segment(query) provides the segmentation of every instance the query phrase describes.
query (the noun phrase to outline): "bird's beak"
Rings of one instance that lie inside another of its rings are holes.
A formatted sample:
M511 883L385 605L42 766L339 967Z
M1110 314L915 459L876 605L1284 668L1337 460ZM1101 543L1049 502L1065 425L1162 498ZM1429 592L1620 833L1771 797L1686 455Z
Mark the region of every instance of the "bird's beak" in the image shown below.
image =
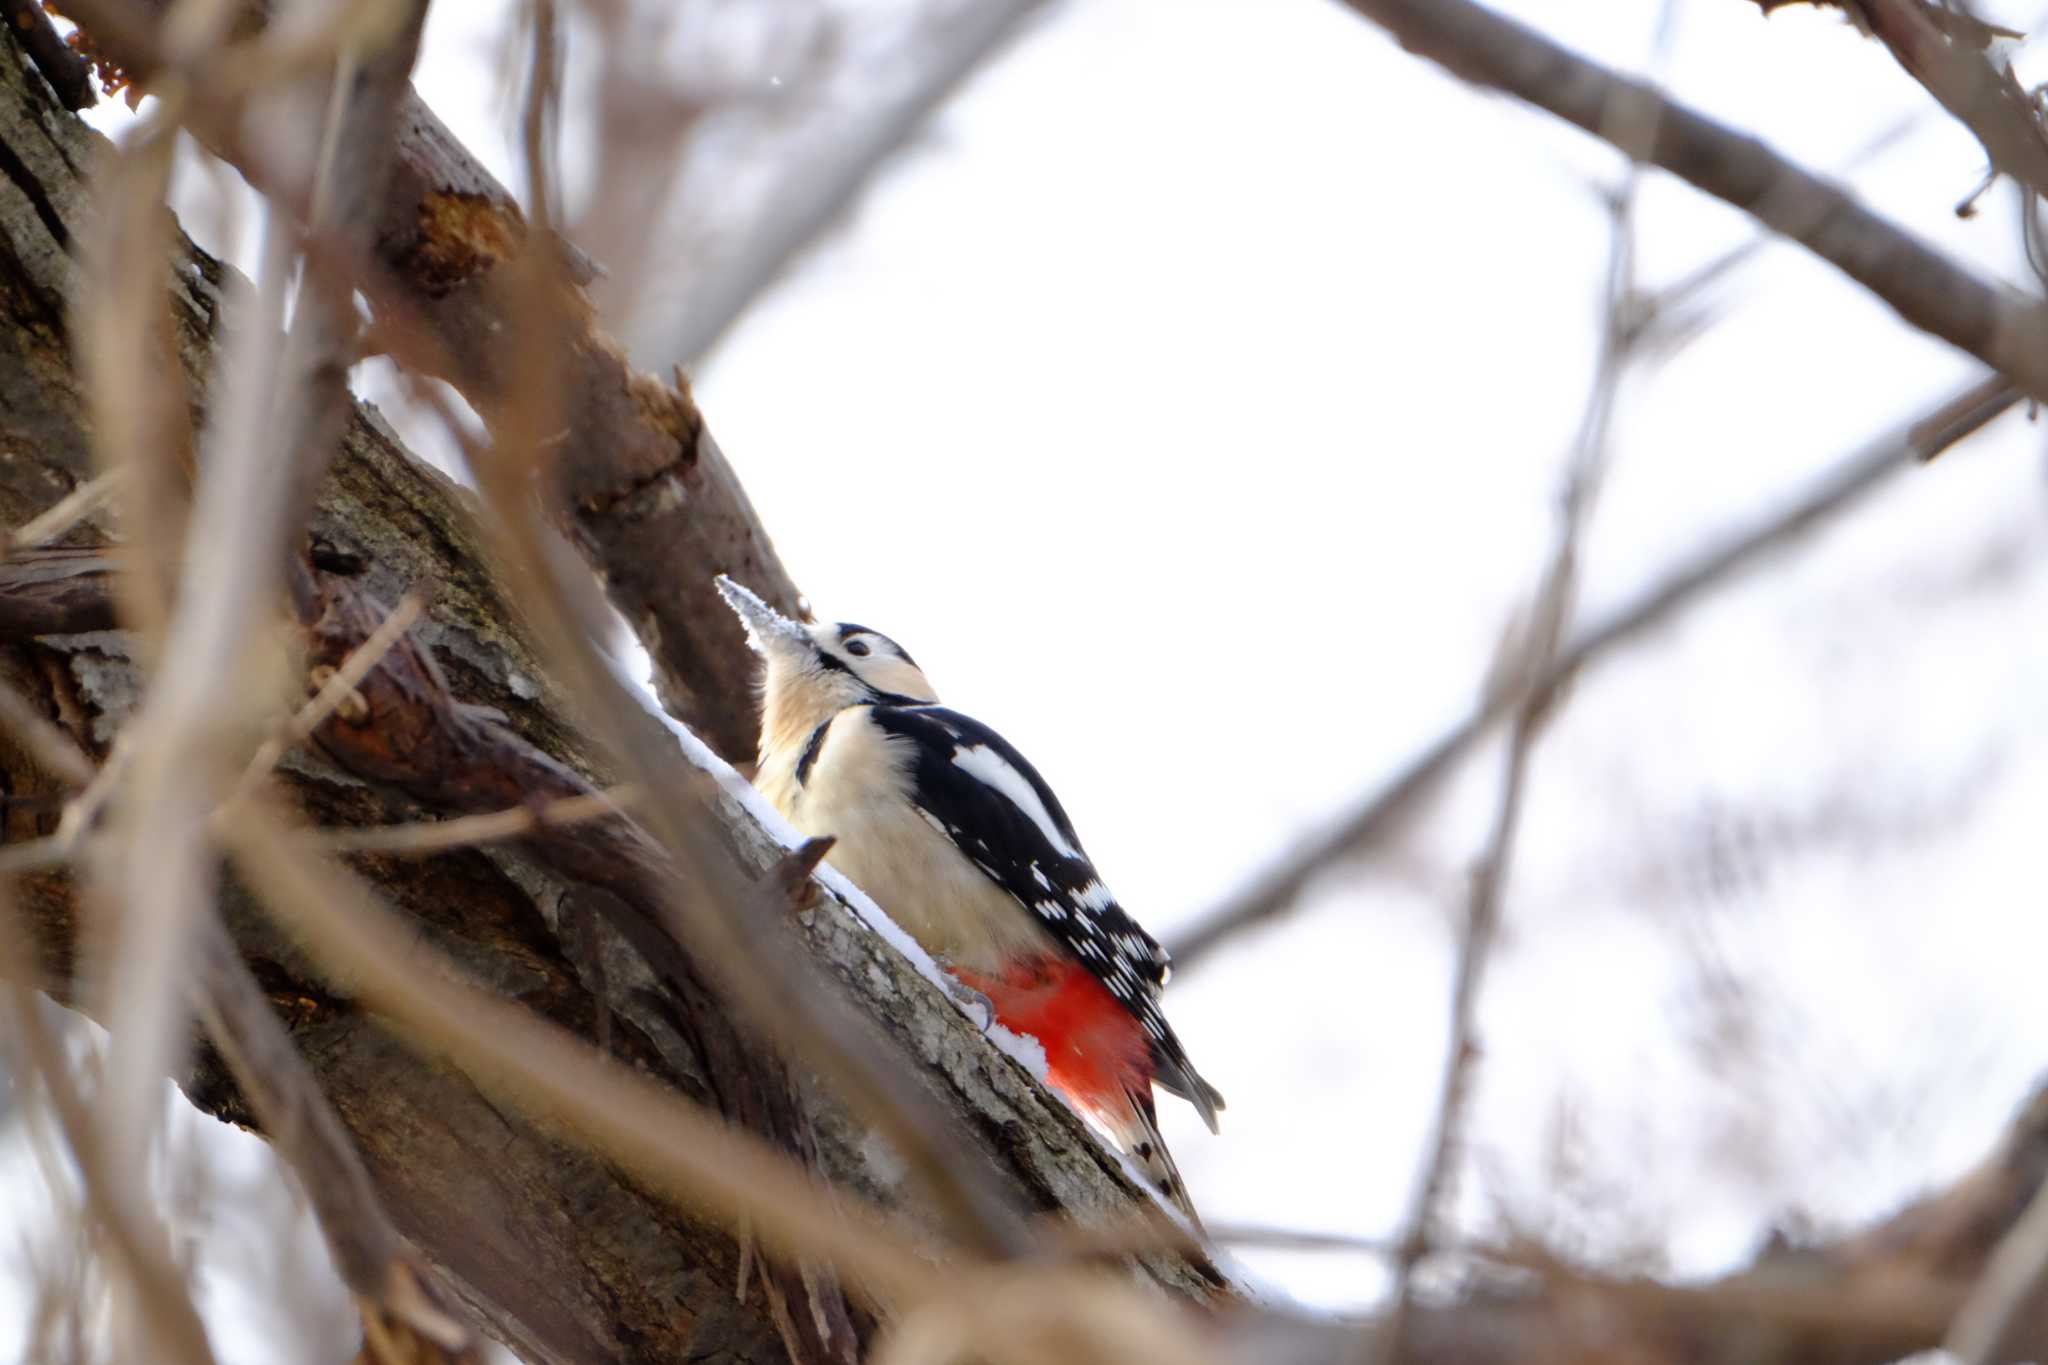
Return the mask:
M802 625L780 614L754 593L721 573L714 581L717 589L745 626L750 646L757 652L766 655L776 652L777 647L812 646L809 634Z

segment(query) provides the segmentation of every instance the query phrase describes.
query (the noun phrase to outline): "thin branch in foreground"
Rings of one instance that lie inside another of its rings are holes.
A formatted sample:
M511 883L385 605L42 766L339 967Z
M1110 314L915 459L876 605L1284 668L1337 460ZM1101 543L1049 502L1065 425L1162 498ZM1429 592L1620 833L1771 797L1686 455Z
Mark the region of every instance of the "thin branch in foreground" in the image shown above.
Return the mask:
M108 504L118 492L128 471L125 466L108 470L81 485L28 522L0 537L0 558L22 549L39 547L55 539Z
M2000 379L1990 377L1955 393L1920 417L1879 438L1820 477L1804 495L1671 572L1608 619L1570 643L1538 687L1553 692L1590 665L1656 627L1780 549L1852 509L1894 475L1913 468L1977 432L2022 401L2022 394ZM1510 714L1515 699L1510 692L1496 691L1483 698L1475 709L1329 826L1261 870L1167 945L1178 967L1185 971L1232 935L1285 914L1323 871L1365 853L1387 837L1485 733Z
M1904 321L1969 353L2037 398L2048 399L2048 318L2037 303L1994 284L1857 202L1849 193L1791 163L1765 146L1657 93L1652 87L1573 53L1533 30L1466 0L1340 0L1343 4L1386 29L1405 48L1478 85L1505 92L1609 142L1603 121L1617 96L1646 100L1656 109L1656 137L1643 159L1750 215L1834 266L1892 308Z
M290 748L308 739L330 716L352 700L358 708L364 704L354 690L421 616L424 599L414 591L402 598L376 630L337 666L316 668L317 691L261 744L222 805L231 806L263 782Z
M536 805L441 820L320 832L313 840L320 846L336 852L377 852L422 855L504 841L597 820L625 816L640 798L639 788L622 784L603 792L561 798Z

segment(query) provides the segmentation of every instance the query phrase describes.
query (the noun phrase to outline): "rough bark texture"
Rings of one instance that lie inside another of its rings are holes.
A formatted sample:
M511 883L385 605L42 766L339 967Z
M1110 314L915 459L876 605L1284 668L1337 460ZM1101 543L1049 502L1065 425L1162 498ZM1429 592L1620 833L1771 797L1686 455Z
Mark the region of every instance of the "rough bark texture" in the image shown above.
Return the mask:
M392 1216L492 1330L530 1361L781 1361L785 1352L757 1291L736 1303L739 1251L732 1237L668 1206L620 1172L395 1039L232 894L225 914L243 951L360 1147ZM618 888L565 868L540 848L513 845L416 859L360 854L355 864L467 973L701 1101L719 1103L695 1019L707 1008L696 983L657 973L611 927ZM357 408L313 519L316 579L349 601L393 603L412 585L432 586L432 610L411 638L430 649L452 693L571 782L595 777L487 578L461 493L406 456L372 411ZM99 141L63 108L9 40L0 40L0 524L19 524L91 476L85 409L67 349L66 311L77 268L66 251L87 210L82 179ZM802 915L810 944L914 1056L936 1092L966 1119L1021 1207L1099 1214L1127 1209L1140 1194L1076 1120L984 1041L952 1005L827 893ZM38 559L0 618L0 673L95 754L102 755L141 690L126 638L107 626L102 529L89 522L66 537L77 556ZM498 801L495 792L400 789L359 757L300 752L281 771L293 794L320 824L363 825L451 813ZM805 1089L824 1167L889 1205L916 1212L887 1160L874 1161L868 1134L814 1087ZM179 362L195 375L212 346L224 268L185 242L168 265ZM32 876L21 888L48 980L60 989L70 979L82 924L68 875ZM231 1122L252 1122L221 1066L202 1055L187 1088L196 1105ZM0 791L13 798L60 795L58 783L0 735ZM52 832L56 803L14 800L4 810L8 843ZM779 851L733 801L724 806L735 850L765 868ZM1217 1292L1214 1271L1161 1257L1146 1266L1163 1283L1196 1296Z

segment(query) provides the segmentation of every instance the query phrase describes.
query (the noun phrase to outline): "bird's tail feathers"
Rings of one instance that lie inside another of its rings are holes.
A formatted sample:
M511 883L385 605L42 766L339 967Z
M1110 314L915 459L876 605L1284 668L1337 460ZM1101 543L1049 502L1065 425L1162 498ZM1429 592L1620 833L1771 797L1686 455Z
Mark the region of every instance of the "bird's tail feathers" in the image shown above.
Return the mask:
M1176 1041L1169 1036L1170 1046L1154 1046L1154 1082L1167 1091L1191 1103L1198 1111L1212 1134L1219 1133L1218 1112L1226 1108L1224 1096L1195 1071Z
M1189 1196L1184 1182L1159 1129L1149 1084L1142 1091L1128 1087L1123 1091L1128 1104L1122 1114L1101 1113L1100 1117L1121 1149L1137 1163L1158 1190L1183 1213L1196 1233L1202 1232L1203 1226Z

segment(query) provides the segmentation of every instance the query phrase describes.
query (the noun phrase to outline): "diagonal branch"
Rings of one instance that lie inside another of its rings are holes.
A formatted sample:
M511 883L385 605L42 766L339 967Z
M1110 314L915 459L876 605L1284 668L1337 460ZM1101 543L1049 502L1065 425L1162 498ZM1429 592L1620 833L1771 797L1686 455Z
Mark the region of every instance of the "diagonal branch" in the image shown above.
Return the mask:
M1861 204L1841 188L1792 164L1763 144L1659 95L1653 88L1573 53L1535 31L1466 0L1341 0L1348 7L1388 30L1403 47L1476 84L1505 92L1605 140L1604 113L1618 97L1647 101L1656 112L1656 134L1642 159L1749 214L1840 270L1883 301L1908 323L1972 355L2036 398L2048 398L2048 317L2031 301L1973 272Z

